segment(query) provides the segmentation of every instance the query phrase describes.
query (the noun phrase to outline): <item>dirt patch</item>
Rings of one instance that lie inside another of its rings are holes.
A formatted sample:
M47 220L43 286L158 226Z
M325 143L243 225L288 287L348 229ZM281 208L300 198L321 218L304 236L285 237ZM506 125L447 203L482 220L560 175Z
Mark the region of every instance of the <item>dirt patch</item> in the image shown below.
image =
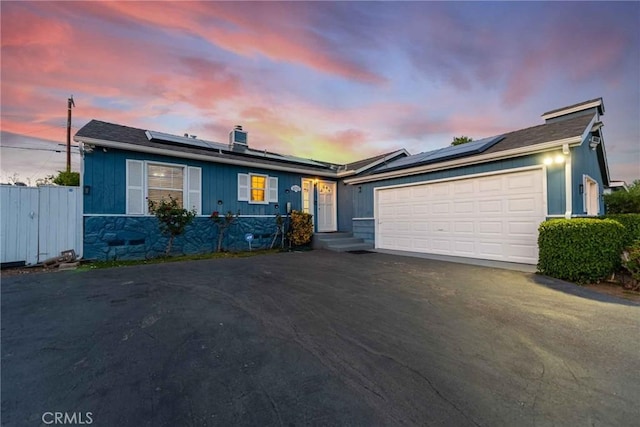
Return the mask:
M0 276L4 277L36 273L50 272L57 271L57 269L47 269L42 266L35 266L31 267L21 267L3 268L0 272Z
M640 304L640 292L627 289L624 288L622 284L614 282L601 282L601 283L585 285L584 287L595 291L601 293L608 295L614 296L635 302Z

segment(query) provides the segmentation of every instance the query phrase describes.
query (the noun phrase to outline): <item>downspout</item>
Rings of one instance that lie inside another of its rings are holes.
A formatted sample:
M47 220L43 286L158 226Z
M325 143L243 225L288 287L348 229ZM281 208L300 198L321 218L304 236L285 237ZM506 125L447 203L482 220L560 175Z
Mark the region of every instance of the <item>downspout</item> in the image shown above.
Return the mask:
M572 215L572 182L571 159L571 155L568 143L562 146L563 153L565 156L565 192L566 194L565 199L566 203L565 216L566 219L571 219Z

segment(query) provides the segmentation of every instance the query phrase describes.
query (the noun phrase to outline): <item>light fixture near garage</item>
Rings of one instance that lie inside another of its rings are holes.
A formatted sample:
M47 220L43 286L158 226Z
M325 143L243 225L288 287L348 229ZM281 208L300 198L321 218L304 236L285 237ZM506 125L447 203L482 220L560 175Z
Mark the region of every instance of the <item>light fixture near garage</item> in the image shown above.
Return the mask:
M564 164L566 160L565 156L561 154L558 154L554 156L548 156L544 158L543 162L545 165L560 164Z

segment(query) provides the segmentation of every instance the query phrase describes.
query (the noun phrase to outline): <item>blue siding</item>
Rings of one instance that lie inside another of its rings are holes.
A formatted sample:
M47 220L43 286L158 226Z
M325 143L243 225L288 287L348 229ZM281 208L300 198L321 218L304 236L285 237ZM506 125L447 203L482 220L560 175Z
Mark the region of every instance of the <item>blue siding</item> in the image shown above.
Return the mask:
M347 185L341 180L337 185L337 193L338 231L347 232L352 231L353 206L354 188L353 186Z
M202 168L202 214L207 215L214 211L226 212L230 211L235 212L240 211L242 215L271 215L277 213L285 213L287 202L291 202L293 210L301 210L301 194L288 191L292 185L301 185L302 175L293 173L230 165L212 163L201 161L176 158L165 156L110 149L105 152L97 148L92 154L86 154L84 161L84 184L91 187L90 193L84 196L84 214L125 214L126 202L126 159L153 161L186 165ZM259 205L237 201L237 173L259 173L278 177L278 207L277 211L274 203ZM223 200L223 205L218 205L218 200Z
M354 184L354 197L353 202L354 217L362 217L369 218L374 216L374 207L373 196L374 188L388 186L435 180L459 177L467 175L478 174L525 167L542 165L548 153L502 160L476 165L464 166L458 168L390 179L368 183ZM547 196L548 210L550 215L564 214L565 209L564 170L564 165L552 165L547 168Z
M584 204L584 198L580 191L580 185L583 184L583 175L588 175L598 183L601 196L604 188L602 172L598 160L598 153L601 150L591 150L587 139L582 145L571 149L572 163L572 188L573 196L572 205L573 215L586 215L586 208ZM600 196L600 213L604 214L604 200Z
M353 233L354 237L361 238L367 243L374 243L375 235L375 225L373 219L361 219L353 221Z

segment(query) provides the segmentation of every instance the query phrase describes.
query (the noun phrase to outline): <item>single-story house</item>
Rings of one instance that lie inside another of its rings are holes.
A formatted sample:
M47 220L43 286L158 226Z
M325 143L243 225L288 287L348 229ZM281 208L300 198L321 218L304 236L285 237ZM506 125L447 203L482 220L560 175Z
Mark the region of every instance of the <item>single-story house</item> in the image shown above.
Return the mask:
M344 165L251 149L247 132L239 126L230 131L228 144L203 140L191 135L178 136L93 120L79 130L73 139L81 145L84 200L84 257L97 259L142 258L163 252L166 241L147 207L147 199L158 200L170 194L199 215L183 237L176 240L177 249L187 253L212 251L218 226L208 218L213 211L240 213L224 244L229 249L248 248L243 236L252 232L255 246L268 246L276 233L275 217L297 209L312 214L316 233L348 231L379 248L535 264L537 260L537 229L540 222L553 217L595 216L604 212L602 192L610 183L602 132L604 106L601 98L543 113L544 124L411 156L404 149Z

